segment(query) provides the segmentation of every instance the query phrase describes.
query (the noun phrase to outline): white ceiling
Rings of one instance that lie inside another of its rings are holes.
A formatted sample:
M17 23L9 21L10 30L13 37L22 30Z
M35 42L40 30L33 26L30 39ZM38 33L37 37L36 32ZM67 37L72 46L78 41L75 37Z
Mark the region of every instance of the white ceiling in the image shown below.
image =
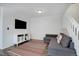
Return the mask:
M57 15L55 16L59 15L63 16L66 10L70 4L66 3L68 4L64 3L0 3L0 6L5 8L9 8L13 10L14 14L15 12L19 13L24 14L29 17L35 17L46 16L50 16ZM44 11L44 13L40 14L38 14L35 12L38 8L39 10L43 9Z

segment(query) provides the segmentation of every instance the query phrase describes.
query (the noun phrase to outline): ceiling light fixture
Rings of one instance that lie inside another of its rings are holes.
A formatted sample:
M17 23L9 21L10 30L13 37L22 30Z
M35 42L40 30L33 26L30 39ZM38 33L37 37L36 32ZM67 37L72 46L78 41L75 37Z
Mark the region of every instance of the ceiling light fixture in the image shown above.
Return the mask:
M35 12L39 14L45 13L44 12L44 10L42 9L36 9Z
M37 13L41 14L42 12L42 10L38 10Z

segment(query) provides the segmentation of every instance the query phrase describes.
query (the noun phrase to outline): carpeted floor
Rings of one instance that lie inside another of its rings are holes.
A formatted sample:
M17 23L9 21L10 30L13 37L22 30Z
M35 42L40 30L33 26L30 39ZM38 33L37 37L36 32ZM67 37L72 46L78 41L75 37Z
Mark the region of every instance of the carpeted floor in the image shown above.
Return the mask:
M8 52L10 54L8 55L17 56L46 56L47 55L47 51L46 48L47 50L46 45L42 40L32 40L30 41L25 43L21 45L20 45L17 47L10 48Z

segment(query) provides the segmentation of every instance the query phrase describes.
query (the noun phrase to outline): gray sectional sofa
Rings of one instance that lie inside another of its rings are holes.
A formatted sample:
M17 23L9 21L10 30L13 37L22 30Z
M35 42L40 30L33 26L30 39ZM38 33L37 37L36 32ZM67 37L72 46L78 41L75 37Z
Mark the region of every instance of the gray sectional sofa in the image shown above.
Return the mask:
M72 41L71 37L68 36L62 33L61 32L62 38L60 44L57 43L57 38L56 40L57 35L51 35L47 34L45 38L44 36L44 42L48 44L48 55L51 56L76 56L76 53L74 47L74 43Z

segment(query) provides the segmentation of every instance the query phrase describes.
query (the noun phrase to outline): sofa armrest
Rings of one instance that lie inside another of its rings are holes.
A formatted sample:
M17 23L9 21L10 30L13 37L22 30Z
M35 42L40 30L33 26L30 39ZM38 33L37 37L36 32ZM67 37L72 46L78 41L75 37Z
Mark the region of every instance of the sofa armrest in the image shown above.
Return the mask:
M58 36L55 34L46 34L46 36L44 38L44 43L50 44L49 43L52 38L56 38Z
M50 44L49 43L51 39L50 37L44 37L44 43Z

